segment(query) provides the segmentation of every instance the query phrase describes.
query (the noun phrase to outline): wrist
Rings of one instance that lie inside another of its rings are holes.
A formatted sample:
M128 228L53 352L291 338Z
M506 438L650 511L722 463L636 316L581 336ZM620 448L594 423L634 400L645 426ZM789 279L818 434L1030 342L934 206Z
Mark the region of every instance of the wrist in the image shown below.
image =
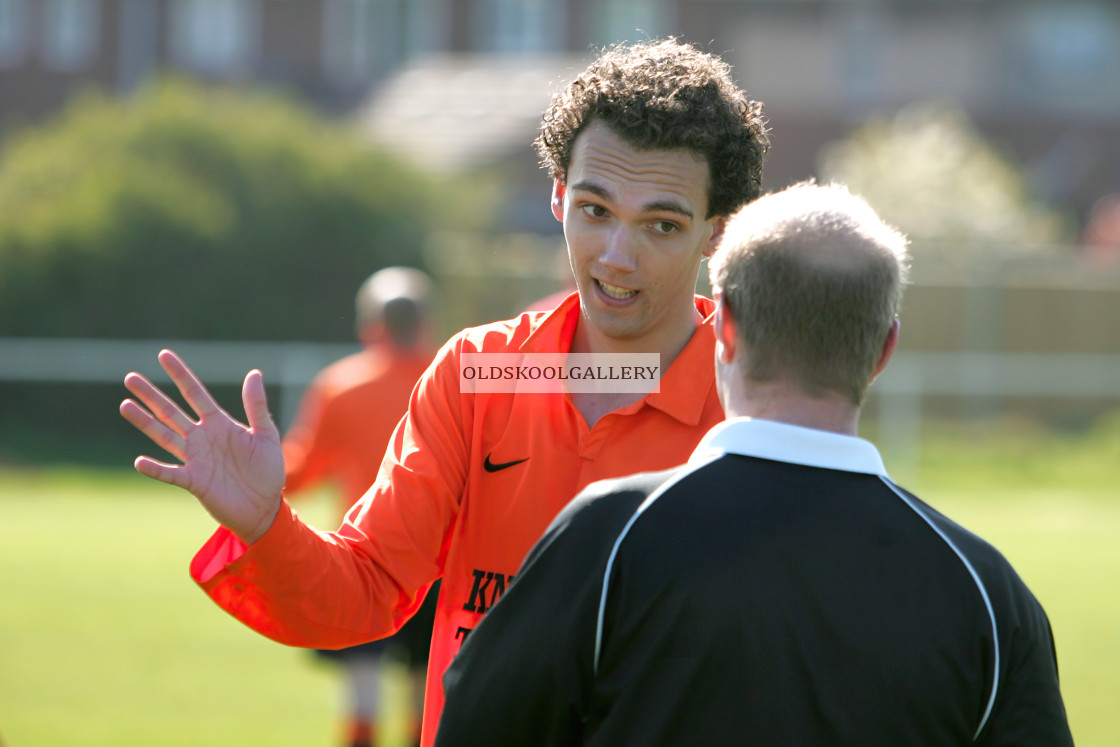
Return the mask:
M265 535L273 525L279 513L283 500L282 495L278 495L275 500L271 509L265 512L261 519L251 530L243 532L233 532L247 545L253 544Z

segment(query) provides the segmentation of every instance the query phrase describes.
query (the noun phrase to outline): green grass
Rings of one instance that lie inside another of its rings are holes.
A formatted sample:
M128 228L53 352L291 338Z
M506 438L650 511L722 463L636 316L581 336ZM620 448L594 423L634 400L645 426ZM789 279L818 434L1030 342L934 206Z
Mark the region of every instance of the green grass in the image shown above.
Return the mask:
M0 739L6 747L197 745L333 745L341 699L334 671L315 663L311 654L269 642L222 613L189 581L188 560L213 529L213 522L188 495L125 471L0 471ZM1057 641L1063 689L1076 741L1080 747L1112 747L1120 727L1115 705L1120 699L1120 503L1120 420L1111 420L1084 436L1053 434L1016 426L930 429L915 469L897 479L935 506L996 545L1011 560L1049 613ZM318 525L329 509L314 502L301 511Z
M250 744L295 745L322 744L333 724L329 673L312 668L302 653L262 639L218 611L187 577L187 562L213 526L190 497L130 474L62 473L7 475L0 488L0 571L5 591L0 616L0 726L6 745L239 745Z
M285 647L260 637L216 608L188 577L187 562L215 526L189 495L129 472L54 471L0 473L0 574L4 595L0 607L0 737L6 747L104 746L291 745L335 745L342 690L334 670L315 661L309 652Z

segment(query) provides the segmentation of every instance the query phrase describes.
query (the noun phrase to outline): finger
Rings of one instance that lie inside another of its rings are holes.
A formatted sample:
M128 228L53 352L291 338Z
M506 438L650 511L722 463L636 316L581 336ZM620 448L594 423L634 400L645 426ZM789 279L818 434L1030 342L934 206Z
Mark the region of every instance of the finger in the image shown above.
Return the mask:
M172 400L161 390L145 377L137 373L133 372L126 375L124 381L125 387L161 422L172 429L180 436L185 437L191 427L195 425L194 421Z
M186 473L182 465L172 465L158 461L146 456L139 456L134 462L134 466L137 471L146 476L171 485L186 489L188 487Z
M151 413L132 400L124 400L120 406L120 413L128 421L156 444L180 460L185 462L185 439L155 418Z
M179 356L170 350L164 349L158 354L158 360L165 371L170 377L187 403L200 418L213 414L221 410L220 407L201 381Z
M266 391L263 382L263 374L258 370L254 369L247 374L243 383L242 394L243 403L249 427L255 432L279 438L279 432L268 410Z

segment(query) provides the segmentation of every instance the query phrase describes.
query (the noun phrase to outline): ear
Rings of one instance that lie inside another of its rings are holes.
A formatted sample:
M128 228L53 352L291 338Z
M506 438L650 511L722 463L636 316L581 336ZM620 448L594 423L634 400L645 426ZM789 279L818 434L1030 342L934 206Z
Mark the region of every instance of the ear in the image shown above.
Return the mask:
M564 200L566 193L566 185L558 179L554 179L551 200L551 204L552 212L557 221L563 222L564 208Z
M897 346L900 328L900 322L896 317L893 321L884 341L880 357L874 369L872 376L872 382L884 370Z
M728 219L726 216L718 216L712 220L712 232L702 251L703 256L710 258L718 248L720 241L722 240Z
M725 364L730 364L736 355L738 340L736 323L730 311L722 294L716 291L715 296L716 309L714 319L714 326L716 337L716 356L719 361Z

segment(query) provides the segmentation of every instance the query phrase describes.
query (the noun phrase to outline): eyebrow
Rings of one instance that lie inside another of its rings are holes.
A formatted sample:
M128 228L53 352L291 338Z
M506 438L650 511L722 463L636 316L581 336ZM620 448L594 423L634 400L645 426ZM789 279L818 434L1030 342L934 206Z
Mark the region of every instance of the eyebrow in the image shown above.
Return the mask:
M690 219L694 217L693 211L686 206L670 200L652 202L643 206L643 212L669 212L681 215ZM613 200L609 191L597 184L584 180L570 186L571 191L582 191L589 192L605 200Z

